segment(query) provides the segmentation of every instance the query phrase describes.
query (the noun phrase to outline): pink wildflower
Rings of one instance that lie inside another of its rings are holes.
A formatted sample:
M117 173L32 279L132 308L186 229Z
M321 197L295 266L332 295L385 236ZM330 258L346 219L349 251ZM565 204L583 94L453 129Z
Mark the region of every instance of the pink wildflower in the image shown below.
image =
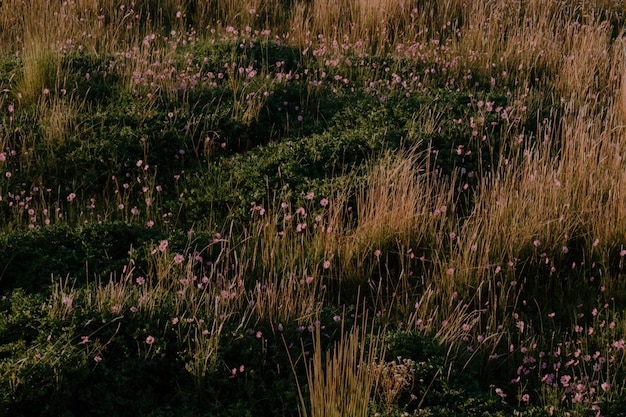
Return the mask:
M67 308L71 308L73 303L73 299L71 297L64 295L62 298L62 304L64 304Z

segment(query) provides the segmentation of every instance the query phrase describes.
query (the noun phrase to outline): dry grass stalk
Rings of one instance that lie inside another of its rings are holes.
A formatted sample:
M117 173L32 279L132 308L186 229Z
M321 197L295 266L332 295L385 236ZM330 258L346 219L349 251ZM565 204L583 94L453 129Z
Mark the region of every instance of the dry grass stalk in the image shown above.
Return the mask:
M324 354L322 344L320 330L316 329L314 337L314 350L312 361L306 365L309 396L309 406L301 395L301 414L305 417L338 417L343 416L366 417L368 413L370 400L379 382L380 374L373 365L379 363L380 358L384 357L384 348L381 344L379 336L372 330L368 331L365 317L360 325L356 326L348 332L342 328L341 338L330 351Z

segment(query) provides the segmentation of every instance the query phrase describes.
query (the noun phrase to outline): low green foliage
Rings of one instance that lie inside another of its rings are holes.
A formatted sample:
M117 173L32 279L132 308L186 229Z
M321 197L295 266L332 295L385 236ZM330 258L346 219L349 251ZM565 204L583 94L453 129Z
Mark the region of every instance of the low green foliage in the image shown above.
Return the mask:
M0 251L4 268L2 272L1 287L5 291L18 287L28 292L37 292L48 289L54 279L70 277L80 283L94 280L94 277L106 277L119 274L130 261L132 252L135 262L142 263L140 253L145 252L144 247L166 237L163 233L140 226L121 223L109 223L103 224L91 223L80 227L74 228L61 224L48 228L35 229L26 231L17 231L3 236Z

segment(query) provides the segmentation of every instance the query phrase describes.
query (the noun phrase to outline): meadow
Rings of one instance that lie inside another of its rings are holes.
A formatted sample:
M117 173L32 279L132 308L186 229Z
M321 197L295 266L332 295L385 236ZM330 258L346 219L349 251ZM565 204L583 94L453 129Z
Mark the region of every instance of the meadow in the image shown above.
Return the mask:
M0 416L354 416L626 416L626 3L612 0L209 0L198 2L175 0L0 0Z

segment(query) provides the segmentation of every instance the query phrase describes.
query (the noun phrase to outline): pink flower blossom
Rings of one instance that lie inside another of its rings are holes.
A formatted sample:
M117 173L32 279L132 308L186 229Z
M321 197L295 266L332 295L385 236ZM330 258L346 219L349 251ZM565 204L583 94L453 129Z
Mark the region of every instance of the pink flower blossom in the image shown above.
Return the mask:
M62 304L66 306L68 308L72 308L73 300L73 298L65 295L62 298Z
M149 335L146 339L146 343L149 345L152 345L153 344L155 340L153 336Z

